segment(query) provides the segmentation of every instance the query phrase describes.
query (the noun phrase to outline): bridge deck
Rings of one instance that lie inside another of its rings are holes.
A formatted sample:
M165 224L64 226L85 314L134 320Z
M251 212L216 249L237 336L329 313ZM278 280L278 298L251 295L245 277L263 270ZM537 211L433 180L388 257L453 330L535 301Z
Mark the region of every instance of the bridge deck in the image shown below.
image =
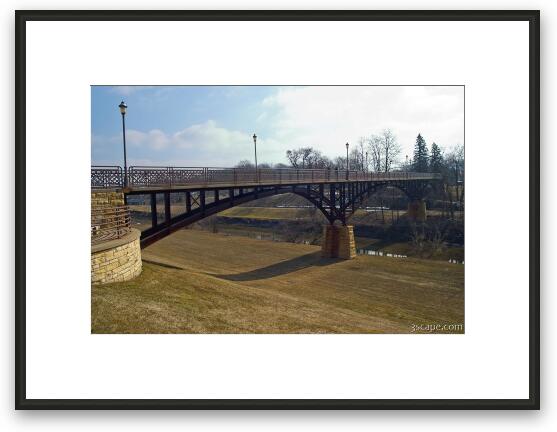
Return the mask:
M91 189L121 188L127 183L126 191L132 193L139 193L146 190L196 190L208 188L216 189L237 188L249 188L257 186L293 185L302 184L321 184L367 182L430 180L441 178L437 173L394 172L380 173L362 171L348 171L324 169L262 169L224 168L187 168L165 167L130 167L125 175L121 167L91 167Z

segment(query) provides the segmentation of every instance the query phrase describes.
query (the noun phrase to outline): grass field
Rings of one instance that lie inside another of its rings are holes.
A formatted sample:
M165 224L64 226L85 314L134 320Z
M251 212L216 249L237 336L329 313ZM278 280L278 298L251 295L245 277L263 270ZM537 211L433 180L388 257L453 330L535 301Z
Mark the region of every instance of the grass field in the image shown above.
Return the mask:
M256 201L247 205L243 205L230 208L218 213L218 217L231 218L242 218L254 220L311 220L324 221L326 220L322 213L314 207L302 208L274 207L271 206L265 207ZM381 210L367 211L363 209L356 209L355 213L350 217L349 221L351 224L372 225L382 224L383 220L387 225L398 218L406 218L406 210L393 210L385 209L382 214ZM132 212L132 217L139 216L141 219L150 218L150 206L144 205L129 205ZM173 217L185 212L185 204L171 204L171 213ZM160 220L164 219L164 207L160 202L157 206L157 212ZM441 216L442 212L438 210L428 210L428 216ZM280 204L279 198L285 195L277 195L279 196L264 198L257 201L269 200L269 198L276 198L270 204L276 204L275 201ZM455 212L456 218L462 218L461 212ZM304 201L301 205L308 205L308 201ZM140 229L147 228L150 222ZM298 204L297 200L291 204Z
M222 217L226 217L267 220L309 220L313 217L317 217L320 220L325 220L321 212L315 208L284 208L239 206L222 211L218 215ZM363 209L357 209L353 215L349 218L349 223L356 224L378 224L382 221L384 216L385 223L390 223L398 217L402 218L406 218L406 210L393 211L389 210L384 210L383 214L379 211L367 211ZM438 210L428 210L428 217L441 216L442 212ZM455 212L459 218L461 216L460 212Z
M144 266L142 274L133 281L92 287L92 333L410 333L413 325L464 324L464 266L426 260L363 256L347 261L320 258L320 247L256 240L191 230L182 230L154 244L143 250Z
M219 216L226 217L266 220L293 220L310 219L311 215L315 215L321 219L325 220L320 211L315 208L284 208L256 207L241 206L230 208L219 213Z
M325 220L321 212L315 208L286 208L256 207L241 206L231 208L219 213L219 216L228 217L252 219L279 220L299 220L304 219L309 220L314 215L320 219ZM377 214L360 209L357 209L351 220L360 222L366 219L381 219L381 212L377 212ZM384 210L385 221L391 222L391 210ZM404 211L398 211L401 217L407 212ZM396 219L396 210L393 215Z

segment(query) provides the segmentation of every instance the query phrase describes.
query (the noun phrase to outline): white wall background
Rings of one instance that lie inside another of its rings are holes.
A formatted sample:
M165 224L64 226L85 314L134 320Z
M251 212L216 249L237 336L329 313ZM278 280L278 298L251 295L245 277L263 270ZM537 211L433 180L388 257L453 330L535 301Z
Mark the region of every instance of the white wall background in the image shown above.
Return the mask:
M195 430L332 430L363 430L378 429L432 431L481 429L513 431L528 428L534 430L548 430L557 419L555 393L550 393L556 384L555 373L544 366L554 364L557 353L555 338L548 330L555 326L556 319L551 306L557 306L555 293L551 291L551 286L557 286L555 271L549 272L552 257L548 256L549 247L557 238L557 230L549 225L549 215L555 214L555 201L550 201L551 187L557 181L555 170L543 170L551 160L557 161L557 150L548 144L557 142L557 126L549 120L555 115L556 86L545 79L556 74L555 50L549 50L556 43L557 7L549 1L493 1L486 3L475 0L466 2L430 1L367 2L361 1L308 1L265 2L268 9L317 8L326 9L343 8L362 9L366 8L429 9L443 8L542 9L542 329L542 412L410 412L402 414L395 412L140 412L14 412L13 407L13 377L14 267L13 252L14 238L11 231L14 223L13 206L5 206L0 214L1 274L4 278L1 302L2 337L0 387L0 429L5 430L104 430L181 430L188 428ZM3 96L0 103L2 143L0 147L1 174L0 182L13 203L14 116L13 111L14 97L13 82L14 30L13 9L72 9L78 6L69 1L53 1L42 3L38 1L4 1L0 20L3 36L1 45L2 53L0 70ZM210 9L242 8L249 9L264 7L261 2L251 1L198 1L186 3L162 0L156 3L141 0L112 2L103 0L79 4L81 8L148 9L154 7L168 9L188 7Z

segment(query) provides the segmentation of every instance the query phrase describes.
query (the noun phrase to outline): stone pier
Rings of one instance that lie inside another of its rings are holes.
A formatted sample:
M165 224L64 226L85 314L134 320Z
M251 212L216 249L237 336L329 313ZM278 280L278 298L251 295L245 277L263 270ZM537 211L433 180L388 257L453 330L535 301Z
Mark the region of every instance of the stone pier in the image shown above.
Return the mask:
M355 241L354 239L353 226L337 226L328 224L324 225L322 249L322 256L325 257L332 258L351 259L356 256Z
M124 196L123 192L119 191L100 191L96 192L91 192L91 207L93 208L107 206L120 206L124 205Z
M409 202L408 207L407 215L409 219L417 221L426 221L426 204L424 200L415 200Z
M136 277L142 272L142 264L140 242L141 231L132 228L128 233L121 237L112 239L91 245L91 281L93 285L126 281ZM94 209L123 206L125 201L123 192L119 191L100 191L91 193L91 208Z
M142 270L142 264L140 242L140 231L136 229L132 229L130 233L121 238L98 244L91 246L91 280L93 284L101 284L126 281L134 278L140 274Z

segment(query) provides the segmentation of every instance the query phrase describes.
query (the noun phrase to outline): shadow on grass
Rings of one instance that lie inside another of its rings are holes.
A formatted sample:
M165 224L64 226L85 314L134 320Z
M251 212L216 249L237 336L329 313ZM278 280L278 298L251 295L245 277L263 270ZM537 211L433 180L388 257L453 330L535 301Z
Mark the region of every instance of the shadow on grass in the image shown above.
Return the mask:
M231 281L247 281L271 278L277 276L294 272L308 267L317 266L325 266L333 264L340 261L339 259L321 257L321 252L314 252L288 260L279 262L268 266L241 273L225 275L211 274L215 277Z

